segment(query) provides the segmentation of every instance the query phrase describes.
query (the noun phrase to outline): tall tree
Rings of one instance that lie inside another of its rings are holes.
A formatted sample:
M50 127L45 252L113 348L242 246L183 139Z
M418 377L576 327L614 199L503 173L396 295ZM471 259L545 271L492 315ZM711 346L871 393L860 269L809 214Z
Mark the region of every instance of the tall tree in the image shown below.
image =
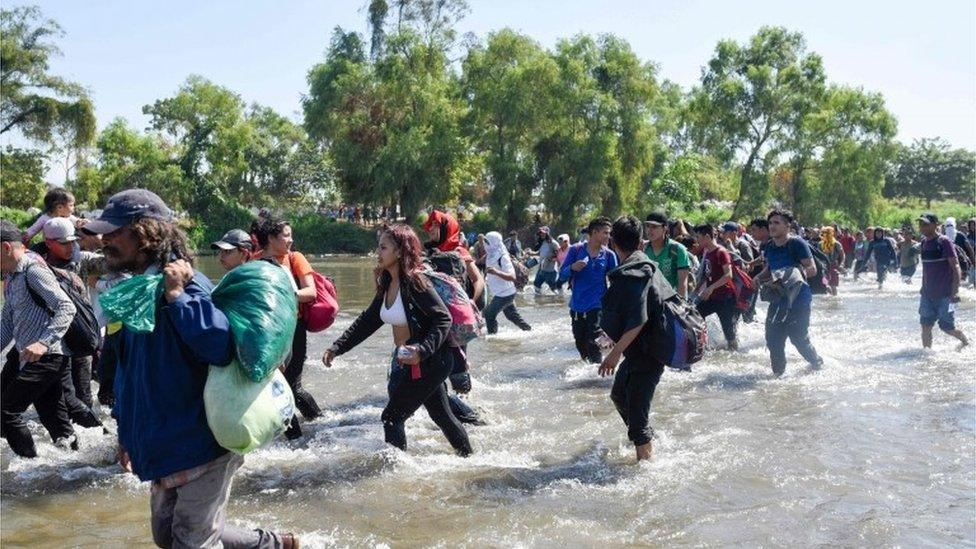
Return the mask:
M24 209L33 207L39 203L41 199L46 186L43 179L44 167L44 156L38 151L14 148L8 145L0 156L0 204L9 207Z
M954 149L944 140L939 138L917 139L910 147L902 146L898 149L894 165L888 175L884 189L884 196L925 199L927 207L931 207L931 201L941 199L955 199L973 203L976 184L976 152L963 149Z
M44 18L39 8L31 6L0 10L0 134L15 130L30 140L51 145L57 136L62 136L71 147L78 148L86 146L94 140L96 126L93 106L82 86L50 73L49 58L62 53L51 40L64 35L61 27L53 20Z
M526 209L539 183L536 174L534 148L548 126L556 104L555 90L558 78L558 69L553 59L534 41L509 29L490 34L485 45L472 48L463 64L462 92L469 107L465 127L477 152L485 155L490 206L507 228L519 227L526 219Z
M714 55L703 72L700 87L693 90L689 110L693 139L700 147L717 154L727 162L741 161L740 193L733 214L737 219L756 212L766 205L769 191L768 168L776 165L778 156L802 119L817 108L825 89L825 79L821 58L813 53L807 53L803 35L778 27L764 27L743 46L729 39L719 42Z

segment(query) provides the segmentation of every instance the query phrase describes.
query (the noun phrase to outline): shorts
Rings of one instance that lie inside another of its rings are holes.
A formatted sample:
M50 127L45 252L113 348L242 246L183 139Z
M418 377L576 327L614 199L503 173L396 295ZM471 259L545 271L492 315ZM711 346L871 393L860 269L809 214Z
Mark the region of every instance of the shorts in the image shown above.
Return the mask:
M950 297L936 298L928 298L923 295L920 299L919 310L920 322L922 326L933 326L937 322L940 329L947 332L955 329L954 318L955 304L950 302Z

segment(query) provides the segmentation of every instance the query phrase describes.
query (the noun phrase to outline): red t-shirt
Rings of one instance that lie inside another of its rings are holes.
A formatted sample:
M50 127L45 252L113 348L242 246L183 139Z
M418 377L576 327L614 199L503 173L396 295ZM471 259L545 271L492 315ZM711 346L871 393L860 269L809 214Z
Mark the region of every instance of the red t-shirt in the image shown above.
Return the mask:
M841 235L838 240L839 240L846 255L853 252L856 242L854 237L850 235Z
M712 251L705 253L702 260L706 282L705 287L710 286L719 280L724 274L724 266L733 264L730 253L722 247L719 246ZM735 295L734 287L731 280L727 280L725 284L715 289L709 297L710 300L720 300Z

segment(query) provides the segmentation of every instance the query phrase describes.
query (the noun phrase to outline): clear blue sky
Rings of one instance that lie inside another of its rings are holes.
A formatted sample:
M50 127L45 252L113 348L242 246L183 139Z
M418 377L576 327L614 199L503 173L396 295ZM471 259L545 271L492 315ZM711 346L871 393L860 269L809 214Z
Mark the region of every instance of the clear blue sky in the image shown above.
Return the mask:
M898 117L900 141L940 135L958 147L976 148L976 3L971 0L886 1L822 0L818 2L698 0L595 1L575 0L549 1L471 0L471 10L459 29L481 37L507 26L529 35L548 48L559 39L578 33L612 33L627 40L639 56L660 65L660 75L688 88L697 81L718 40L729 37L743 42L762 25L780 25L804 33L809 49L822 55L829 80L884 93L888 108ZM305 76L312 64L321 61L333 27L365 31L365 1L171 1L167 2L50 0L39 2L43 11L62 25L67 35L60 42L65 55L52 63L53 71L88 86L94 99L100 128L119 115L140 129L148 125L141 106L173 94L189 74L200 74L239 93L245 101L264 104L300 121L300 96L307 91ZM52 182L60 182L56 168L48 175Z

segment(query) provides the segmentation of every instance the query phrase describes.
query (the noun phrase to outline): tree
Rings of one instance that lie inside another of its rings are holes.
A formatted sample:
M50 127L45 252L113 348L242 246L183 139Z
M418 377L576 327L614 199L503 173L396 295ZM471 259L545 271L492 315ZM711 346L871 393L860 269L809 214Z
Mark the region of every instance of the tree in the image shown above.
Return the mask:
M740 170L740 192L733 215L738 219L757 212L765 205L769 191L768 169L776 165L778 156L802 119L815 109L825 90L825 79L821 58L814 53L806 53L803 35L777 27L764 27L744 46L730 40L721 40L701 79L701 86L693 90L688 113L693 140L700 148L714 153L728 163L743 158Z
M7 146L0 158L0 202L5 206L14 208L25 209L36 206L41 199L46 187L43 179L44 167L44 156L38 151L19 149Z
M917 139L910 147L902 146L898 148L894 164L887 177L883 195L890 197L911 197L924 199L929 209L933 200L944 199L955 199L973 203L976 184L976 153L963 149L954 149L941 138Z
M526 219L526 209L539 183L536 173L534 148L549 125L551 116L556 107L555 91L558 78L558 69L553 59L533 40L508 29L504 29L489 36L485 45L471 48L463 64L462 93L469 107L464 126L477 153L484 155L489 191L489 204L496 217L508 228L519 227Z
M82 86L49 73L49 58L62 52L50 40L64 34L57 22L44 18L38 7L18 7L11 10L0 8L0 134L16 130L29 140L49 144L53 143L56 136L64 136L65 141L73 148L83 147L93 142L96 126L93 106Z
M190 76L175 96L157 101L143 108L143 112L151 117L151 127L172 136L179 148L179 165L184 177L192 184L193 192L184 204L191 213L198 214L206 211L214 200L227 201L234 182L240 181L248 167L245 154L253 130L244 117L244 103L238 95L199 76Z

